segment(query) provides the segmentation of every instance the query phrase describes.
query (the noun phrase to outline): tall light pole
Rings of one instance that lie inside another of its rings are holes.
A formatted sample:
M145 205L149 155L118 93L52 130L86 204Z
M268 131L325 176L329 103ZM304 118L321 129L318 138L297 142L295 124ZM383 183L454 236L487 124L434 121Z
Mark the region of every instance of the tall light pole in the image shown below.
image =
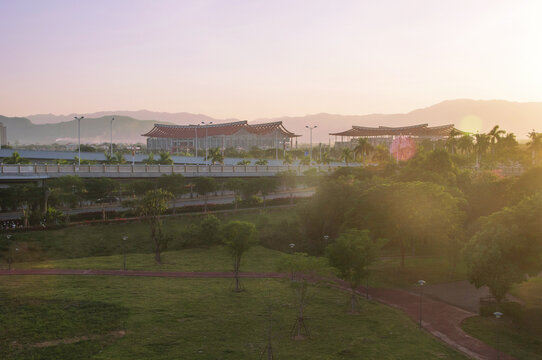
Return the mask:
M312 163L312 130L315 128L317 128L316 124L315 126L306 126L310 131L310 149L309 153L310 159L310 163Z
M123 260L123 269L125 272L126 268L126 252L125 245L127 238L128 240L128 235L127 237L126 235L122 237L122 242Z
M295 243L290 243L289 246L291 250L291 253L293 256L294 252ZM294 268L292 265L291 270L291 279L293 282L294 278Z
M423 280L419 280L418 283L420 286L420 295L419 314L419 327L421 330L422 326L422 311L423 293L423 287L426 283L427 282Z
M497 356L497 360L501 359L500 358L499 341L499 329L497 326L496 337L496 344ZM493 314L497 320L497 324L498 322L498 320L502 317L503 313L497 311L493 313Z
M208 146L208 134L207 130L209 125L213 124L213 122L207 122L209 123L201 122L205 127L205 164L207 164L207 160Z
M199 124L196 124L194 128L195 132L195 157L197 161L198 145L198 132Z
M114 116L110 121L110 155L112 158L113 154L112 136L113 134L113 121L115 120Z
M74 117L78 122L78 165L80 165L81 161L81 157L80 140L80 122L84 117L85 116L81 116L79 117Z

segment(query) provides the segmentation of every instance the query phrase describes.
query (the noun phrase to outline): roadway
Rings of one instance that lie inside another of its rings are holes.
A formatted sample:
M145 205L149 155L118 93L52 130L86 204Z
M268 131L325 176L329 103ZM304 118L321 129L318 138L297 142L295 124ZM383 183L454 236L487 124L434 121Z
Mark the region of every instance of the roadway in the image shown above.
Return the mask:
M73 215L85 213L101 213L104 208L107 212L112 211L119 212L129 210L129 208L116 204L105 204L104 206L98 205L68 209L70 208L60 209L64 214ZM305 189L303 190L299 190L274 193L266 196L266 200L282 198L289 198L290 195L296 198L304 198L312 196L314 193L314 189ZM168 207L171 208L175 207L180 208L188 206L200 206L204 205L204 201L203 197L198 197L194 198L182 198L169 202ZM224 195L209 197L208 201L208 205L217 204L231 204L234 199L234 195L230 193ZM12 212L0 213L0 221L21 219L22 215L22 211Z

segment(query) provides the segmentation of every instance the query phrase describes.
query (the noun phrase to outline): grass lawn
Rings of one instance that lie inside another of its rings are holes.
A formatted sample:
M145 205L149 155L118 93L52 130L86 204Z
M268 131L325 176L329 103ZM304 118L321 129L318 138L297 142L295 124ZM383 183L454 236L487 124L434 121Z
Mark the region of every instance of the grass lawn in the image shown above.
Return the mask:
M122 253L122 239L125 235L129 237L125 245L128 253L145 253L152 252L152 244L150 238L150 228L148 222L130 222L126 223L118 223L68 227L56 230L23 232L13 234L13 239L19 251L13 255L17 262L25 261L104 256ZM271 208L255 212L221 213L216 216L223 221L239 220L257 223L260 219L260 215L267 218L270 223L277 223L296 215L296 208L285 208L275 209ZM183 240L181 235L183 231L192 224L201 222L203 215L189 215L172 218L164 218L163 223L164 234L171 238L168 246L170 250L178 250L184 248Z
M361 315L348 315L348 294L332 289L310 286L306 314L312 338L302 341L293 341L288 337L296 316L296 308L292 289L288 280L244 279L247 291L240 293L231 292L232 279L131 278L98 276L2 276L0 280L0 293L10 307L9 313L2 312L2 324L9 323L1 332L4 346L15 341L25 346L17 348L2 346L0 357L7 359L78 359L82 358L111 359L257 359L265 345L267 328L267 306L271 304L273 344L276 359L463 359L465 358L416 328L416 324L400 312L379 304L361 301ZM42 348L30 347L37 342L82 336L86 330L90 336L118 329L126 324L126 337L106 340L97 339ZM36 331L29 330L32 323L40 324ZM27 314L23 317L13 315L17 312Z
M500 348L501 350L514 356L519 359L542 359L542 277L536 277L515 286L511 292L515 296L521 299L524 303L524 307L518 306L520 311L512 314L508 314L509 311L503 310L504 315L500 323L496 323L496 319L485 317L474 317L465 320L462 325L463 329L473 336L495 346L496 340L496 331L500 328Z
M515 296L523 300L528 307L538 308L542 309L542 276L530 278L529 280L517 285L512 289L511 293Z
M468 334L481 340L505 353L512 355L518 359L529 360L542 359L542 338L540 333L520 329L514 325L511 321L506 320L506 313L498 324L495 318L477 316L465 319L462 324L462 327ZM499 343L497 346L497 331L499 331Z

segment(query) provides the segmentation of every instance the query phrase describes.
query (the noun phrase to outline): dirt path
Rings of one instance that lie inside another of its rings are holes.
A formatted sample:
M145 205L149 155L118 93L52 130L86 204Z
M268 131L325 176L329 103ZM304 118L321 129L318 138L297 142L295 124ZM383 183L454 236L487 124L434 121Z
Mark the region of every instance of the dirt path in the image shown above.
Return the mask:
M466 318L476 314L446 303L424 297L422 305L423 314L422 321L423 328L431 334L455 349L474 359L487 360L497 358L497 353L495 349L477 339L470 336L461 329L460 324ZM0 270L0 275L92 275L125 276L163 277L182 278L231 278L234 274L227 272L175 272L141 271L103 270L74 270L52 269L32 269L30 270ZM370 288L369 291L373 299L387 305L401 310L408 314L415 322L419 321L420 298L417 294L398 289ZM290 274L282 273L249 272L240 274L242 278L289 278ZM342 281L336 281L337 287L347 290L348 288ZM515 360L510 356L500 353L500 360ZM360 294L365 294L365 288L359 288Z

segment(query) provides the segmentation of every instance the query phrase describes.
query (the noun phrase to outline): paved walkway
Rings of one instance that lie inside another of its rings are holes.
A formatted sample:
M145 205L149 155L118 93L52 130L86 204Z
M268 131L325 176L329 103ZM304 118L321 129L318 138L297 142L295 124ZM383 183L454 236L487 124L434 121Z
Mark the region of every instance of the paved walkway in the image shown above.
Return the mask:
M446 303L424 297L422 305L423 313L422 324L424 329L450 346L474 359L488 360L497 358L497 353L495 349L477 339L470 336L461 329L460 325L463 320L476 314ZM175 272L141 271L103 270L75 270L53 269L32 269L30 270L0 270L0 275L97 275L120 276L168 277L179 278L231 278L234 274L227 272ZM419 321L420 298L418 294L398 289L370 288L369 292L374 300L406 312L414 321ZM281 273L247 272L239 275L244 278L289 278L291 274ZM336 281L337 287L348 290L348 285L341 281ZM505 354L500 354L500 360L514 360L514 358ZM365 288L359 288L360 294L365 294Z

